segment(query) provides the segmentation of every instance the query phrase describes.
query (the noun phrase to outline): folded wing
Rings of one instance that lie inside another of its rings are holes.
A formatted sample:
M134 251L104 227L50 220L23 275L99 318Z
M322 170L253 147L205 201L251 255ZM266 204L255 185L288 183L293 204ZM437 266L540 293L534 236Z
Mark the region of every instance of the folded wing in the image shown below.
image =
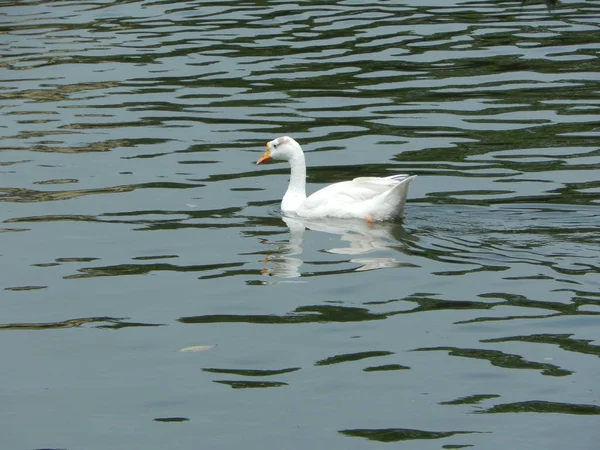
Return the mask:
M344 181L327 186L311 195L304 201L303 208L313 210L326 208L333 209L338 209L344 205L354 205L371 200L377 196L389 191L407 179L410 175L400 174L382 178L378 177L362 177L356 178L350 181Z

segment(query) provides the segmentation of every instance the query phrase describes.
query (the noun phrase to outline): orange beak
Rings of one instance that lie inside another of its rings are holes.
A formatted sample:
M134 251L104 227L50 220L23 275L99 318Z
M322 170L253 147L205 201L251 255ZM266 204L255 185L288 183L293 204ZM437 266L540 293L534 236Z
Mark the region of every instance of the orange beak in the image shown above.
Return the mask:
M258 160L256 164L258 165L266 162L270 162L272 159L271 155L271 151L269 147L269 143L267 143L266 150Z

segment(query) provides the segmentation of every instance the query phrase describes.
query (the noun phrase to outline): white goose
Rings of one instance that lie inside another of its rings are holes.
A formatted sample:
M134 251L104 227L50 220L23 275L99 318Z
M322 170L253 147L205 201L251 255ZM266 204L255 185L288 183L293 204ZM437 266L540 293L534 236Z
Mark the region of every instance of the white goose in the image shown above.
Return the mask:
M311 218L331 217L340 218L359 218L370 222L387 220L400 217L403 212L410 182L416 177L403 174L380 178L376 177L360 177L352 180L332 184L306 197L306 166L303 150L295 140L287 136L283 136L266 143L266 150L255 164L260 164L274 160L287 160L291 166L291 175L288 188L282 200L281 207L283 213L287 215Z

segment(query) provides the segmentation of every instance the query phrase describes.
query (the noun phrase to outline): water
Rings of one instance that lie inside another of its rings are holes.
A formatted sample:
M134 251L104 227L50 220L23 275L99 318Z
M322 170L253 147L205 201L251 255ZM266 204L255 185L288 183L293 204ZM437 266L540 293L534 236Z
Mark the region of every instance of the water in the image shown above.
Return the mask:
M1 393L0 440L4 449L218 449L543 448L596 449L598 438L600 354L599 128L598 71L600 12L597 2L564 1L550 14L542 3L433 1L323 3L319 2L1 1L0 182ZM291 134L306 148L310 190L359 175L416 174L403 222L372 225L356 221L283 221L277 208L290 170L284 165L254 166L268 139Z

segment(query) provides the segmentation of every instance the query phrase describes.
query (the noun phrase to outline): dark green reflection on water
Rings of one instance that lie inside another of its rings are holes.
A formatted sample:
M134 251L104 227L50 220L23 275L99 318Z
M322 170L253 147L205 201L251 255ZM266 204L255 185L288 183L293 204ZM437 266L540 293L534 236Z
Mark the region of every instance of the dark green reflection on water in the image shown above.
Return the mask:
M351 322L386 319L387 315L370 313L367 309L351 307L347 307L327 305L316 305L312 306L297 307L293 313L285 316L271 315L210 315L187 317L183 317L177 320L182 323L191 324L216 323L233 323L238 322L268 324L292 324L330 322Z
M96 277L111 276L144 275L156 271L191 272L199 272L213 270L218 270L231 267L237 267L245 264L241 262L239 263L213 264L201 265L179 266L171 264L162 263L148 264L127 264L99 267L77 269L83 273L65 276L64 279L72 279Z
M315 363L316 366L323 366L336 364L355 361L361 360L369 358L386 356L393 355L393 352L385 351L370 351L366 352L362 352L346 354L338 355L321 360Z
M511 342L524 342L556 345L562 349L567 351L593 355L600 357L600 346L590 344L594 340L577 339L571 338L572 334L532 334L534 335L513 336L491 339L484 339L479 342L486 343Z
M301 369L297 367L295 368L282 369L274 370L267 370L263 369L259 370L255 369L230 369L208 368L201 369L206 372L224 374L229 374L254 377L261 376L270 376L279 375L287 373L294 372Z
M224 384L229 386L234 389L262 388L269 388L276 387L287 386L287 383L281 382L254 381L242 381L220 380L214 380L215 383Z
M38 191L22 188L0 188L0 202L13 202L18 203L43 202L74 199L82 196L104 194L131 192L137 189L188 189L192 188L203 187L203 184L191 184L168 182L152 182L135 185L125 185L95 189L79 189L60 191ZM81 220L76 218L70 220ZM14 222L19 220L12 220Z
M459 310L490 310L497 306L516 303L511 296L503 295L508 301L495 302L491 303L438 299L431 298L429 294L415 294L404 298L381 301L365 302L365 305L381 305L399 302L405 305L407 301L419 305L411 309L405 309L383 313L375 313L366 308L349 307L334 305L312 305L299 307L289 314L283 315L236 315L232 314L222 315L208 315L183 317L178 320L183 323L233 323L237 322L271 324L292 324L338 322L354 322L378 320L382 320L395 315L412 314L428 311ZM600 314L587 311L583 312L577 311L578 305L571 303L567 304L535 301L522 298L517 301L518 306L529 308L544 309L562 314L587 316ZM523 316L487 317L458 321L455 324L461 324L499 320L531 319L545 317L549 315L521 315ZM256 283L262 285L262 281ZM587 304L587 300L581 302Z
M496 350L470 349L447 347L432 347L430 348L419 348L412 351L448 351L449 355L476 359L487 360L494 366L510 369L524 369L541 370L542 375L555 376L568 376L575 372L560 368L552 364L527 361L520 355L509 354Z
M132 327L153 327L162 326L162 324L127 322L123 318L101 317L92 317L88 318L83 318L66 320L57 322L35 323L20 323L0 324L0 330L45 330L52 329L75 328L88 324L99 323L108 323L105 325L96 325L95 328L110 329L118 329Z
M154 421L159 422L166 422L164 423L173 422L185 422L190 420L190 419L183 417L163 417L161 418L155 418Z
M392 428L386 429L351 429L338 431L342 434L353 437L359 437L380 442L395 442L412 440L433 439L440 439L449 437L460 434L467 434L478 433L471 431L458 431L438 432L412 429Z
M600 406L583 404L577 404L542 401L526 401L513 403L501 404L485 410L473 412L479 414L514 413L543 413L562 414L585 415L600 415Z
M47 286L29 285L27 286L22 286L8 287L4 288L4 290L11 291L23 291L38 290L47 289Z
M500 395L490 394L488 395L471 395L466 397L462 397L451 401L444 402L440 402L441 405L468 405L477 404L481 402L489 399L496 398L500 397Z
M375 366L367 367L363 369L363 371L368 372L381 372L403 370L408 370L411 368L410 367L397 364L386 364L388 365Z

